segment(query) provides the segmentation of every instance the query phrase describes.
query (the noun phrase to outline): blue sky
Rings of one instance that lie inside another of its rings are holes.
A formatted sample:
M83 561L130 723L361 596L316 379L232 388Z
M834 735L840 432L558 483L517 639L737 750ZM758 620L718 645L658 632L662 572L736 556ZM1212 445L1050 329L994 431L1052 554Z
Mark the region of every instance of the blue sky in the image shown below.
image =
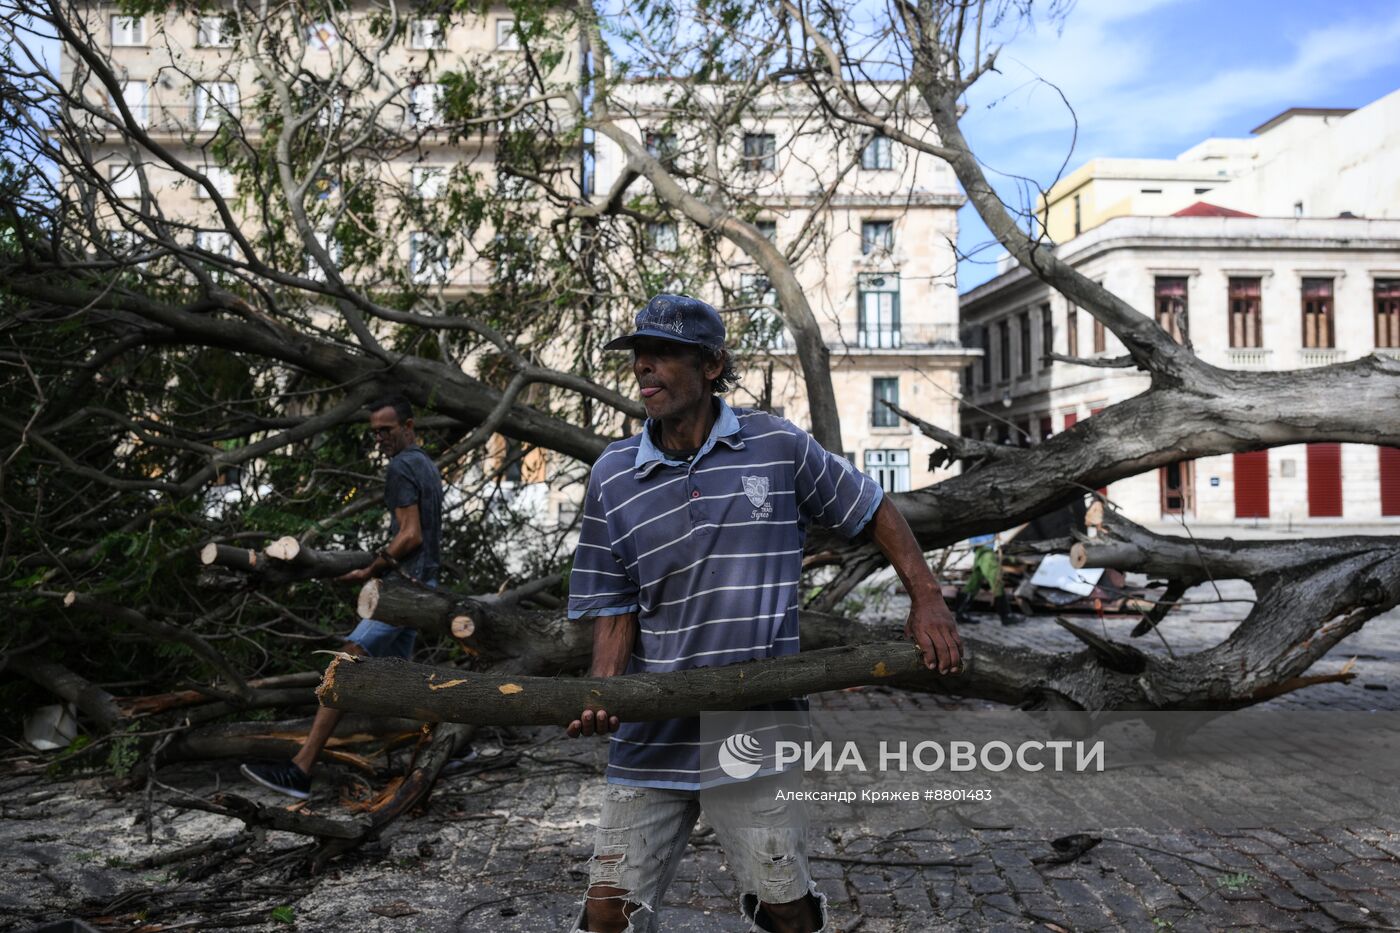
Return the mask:
M996 73L983 78L969 95L964 131L984 165L999 172L1028 176L1047 186L1068 155L1068 171L1094 157L1171 157L1208 136L1247 136L1250 129L1290 106L1359 107L1400 87L1400 3L1391 0L1079 0L1059 29L1042 25L1007 40ZM959 265L959 291L965 291L993 276L1000 247L993 244ZM959 245L966 254L992 241L970 206L960 213ZM1001 196L1015 205L1020 199L1015 181L991 174ZM1079 138L1072 142L1074 119L1046 80L1060 88L1079 120Z

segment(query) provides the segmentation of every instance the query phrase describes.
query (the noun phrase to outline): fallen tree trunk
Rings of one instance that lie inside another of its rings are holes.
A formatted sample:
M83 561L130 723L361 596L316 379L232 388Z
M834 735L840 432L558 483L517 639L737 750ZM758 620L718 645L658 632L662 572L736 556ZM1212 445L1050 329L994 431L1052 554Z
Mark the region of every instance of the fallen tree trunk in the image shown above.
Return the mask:
M504 596L466 597L391 578L368 581L361 592L358 607L361 618L372 618L390 624L414 628L426 634L449 635L454 625L470 633L459 637L477 656L479 664L496 672L544 675L577 673L587 668L592 652L592 622L571 620L560 610L526 609ZM839 616L818 612L802 612L800 618L802 645L809 650L873 641L879 637L873 629Z
M807 652L792 656L662 674L635 674L606 678L520 677L443 669L396 659L367 659L346 655L333 660L317 693L325 706L381 714L390 709L425 720L491 725L566 725L584 709L604 709L626 721L650 721L697 714L704 710L744 708L814 692L910 677L924 670L916 648L908 642L882 642Z
M206 567L221 567L248 575L250 584L275 587L311 579L333 578L369 565L375 557L372 553L364 551L319 550L303 547L295 537L287 536L270 543L262 552L225 544L211 543L204 545L199 552L200 564Z
M1400 538L1357 537L1310 542L1200 541L1156 535L1111 512L1102 522L1099 539L1085 542L1081 555L1124 558L1123 568L1187 580L1228 577L1251 578L1258 598L1247 618L1219 645L1181 658L1151 654L1062 622L1086 646L1082 651L1053 653L995 645L964 635L969 661L964 674L941 677L921 669L911 644L880 642L737 665L671 673L571 681L487 675L387 661L334 662L319 692L323 704L368 712L388 712L481 724L565 723L586 708L605 708L625 719L652 720L688 715L703 709L732 709L813 692L876 682L1038 708L1101 710L1227 710L1246 706L1343 675L1308 675L1308 669L1342 639L1369 619L1400 604ZM834 617L803 613L804 648L817 647L808 637L809 625L833 638L876 637L869 629ZM586 660L587 641L574 634L568 656ZM556 617L544 623L560 633L564 624ZM500 638L521 634L518 628L496 633Z
M275 722L247 722L206 725L180 733L159 754L159 763L230 758L251 759L258 758L279 759L290 758L300 749L311 727L312 718ZM391 717L371 717L351 714L344 718L321 752L319 759L349 765L372 775L375 769L371 758L381 758L390 751L413 744L421 736L421 724L415 721Z

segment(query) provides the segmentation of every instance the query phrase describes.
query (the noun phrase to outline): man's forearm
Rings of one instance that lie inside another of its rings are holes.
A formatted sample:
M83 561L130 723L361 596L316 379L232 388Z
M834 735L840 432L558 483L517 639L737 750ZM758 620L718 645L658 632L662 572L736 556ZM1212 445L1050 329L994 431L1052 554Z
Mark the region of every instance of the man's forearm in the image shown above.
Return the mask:
M634 612L621 615L597 617L594 624L593 656L590 675L596 677L606 677L620 675L625 671L634 647L637 631L637 616Z
M942 598L941 589L926 561L914 535L906 520L886 496L877 509L871 521L873 540L895 569L912 600L920 600L933 597Z

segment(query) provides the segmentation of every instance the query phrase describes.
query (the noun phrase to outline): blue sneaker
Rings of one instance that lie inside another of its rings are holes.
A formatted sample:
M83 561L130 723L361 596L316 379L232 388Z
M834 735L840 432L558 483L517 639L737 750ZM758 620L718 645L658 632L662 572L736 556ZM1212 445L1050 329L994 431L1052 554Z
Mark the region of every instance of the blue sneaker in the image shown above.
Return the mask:
M267 788L294 798L303 800L309 797L311 784L310 777L289 759L283 762L267 761L243 764L240 769L242 774L248 779Z

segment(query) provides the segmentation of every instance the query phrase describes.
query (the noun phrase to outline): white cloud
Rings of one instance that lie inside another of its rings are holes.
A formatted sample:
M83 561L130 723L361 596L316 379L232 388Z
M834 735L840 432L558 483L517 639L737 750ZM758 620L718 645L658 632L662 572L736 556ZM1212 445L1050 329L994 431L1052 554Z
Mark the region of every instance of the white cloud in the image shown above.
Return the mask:
M1325 25L1299 34L1282 60L1253 62L1212 74L1192 74L1193 61L1179 49L1154 46L1159 31L1138 20L1146 13L1177 1L1163 0L1126 7L1106 0L1077 4L1060 37L1047 30L1021 35L1005 49L1001 75L991 75L973 92L966 121L970 138L992 165L1046 179L1066 156L1074 120L1054 89L1036 80L1050 81L1063 92L1079 122L1079 138L1070 168L1094 156L1160 155L1164 143L1182 150L1222 126L1237 126L1230 135L1244 135L1251 116L1296 105L1325 104L1329 88L1390 66L1391 57L1380 52L1400 42L1400 9L1382 17ZM1210 37L1217 42L1237 42L1226 35Z

